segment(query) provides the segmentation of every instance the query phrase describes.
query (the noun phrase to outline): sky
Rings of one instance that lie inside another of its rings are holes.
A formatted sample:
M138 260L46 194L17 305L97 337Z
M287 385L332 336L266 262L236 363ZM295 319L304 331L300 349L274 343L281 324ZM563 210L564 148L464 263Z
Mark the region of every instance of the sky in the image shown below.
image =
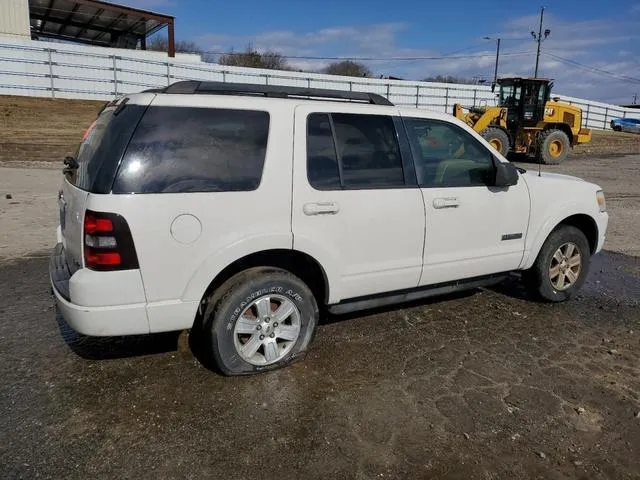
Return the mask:
M176 39L193 41L203 50L213 52L240 51L250 44L259 51L273 50L290 57L343 57L372 59L363 61L376 75L388 75L415 80L437 75L492 79L495 59L496 38L501 38L499 76L533 75L536 55L536 43L529 32L538 30L541 4L517 0L472 1L390 0L297 0L118 0L124 4L176 16ZM640 98L640 0L603 1L599 0L546 0L543 29L552 31L541 47L539 75L555 79L554 93L613 103L631 103L635 94ZM319 70L333 60L313 58L288 58L291 66L306 70ZM415 57L449 57L442 59L415 59Z

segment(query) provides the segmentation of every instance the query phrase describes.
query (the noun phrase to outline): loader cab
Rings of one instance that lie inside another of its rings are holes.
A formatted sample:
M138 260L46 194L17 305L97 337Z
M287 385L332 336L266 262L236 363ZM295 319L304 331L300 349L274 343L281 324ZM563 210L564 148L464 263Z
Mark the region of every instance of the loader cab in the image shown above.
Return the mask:
M531 127L543 120L546 102L549 100L552 84L549 79L533 78L504 78L497 81L500 87L499 100L499 106L507 109L507 122L509 130L515 129L519 127Z

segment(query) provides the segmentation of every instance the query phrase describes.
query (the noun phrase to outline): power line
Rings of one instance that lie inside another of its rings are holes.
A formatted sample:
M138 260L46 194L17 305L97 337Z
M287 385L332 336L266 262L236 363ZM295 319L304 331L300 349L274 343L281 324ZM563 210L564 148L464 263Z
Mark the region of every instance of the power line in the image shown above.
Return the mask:
M632 77L624 75L618 74L602 69L598 67L588 65L554 54L546 52L541 52L545 55L550 57L578 67L588 71L605 75L625 81L635 83L640 83L640 78Z
M364 61L406 61L429 60L446 60L467 59L489 57L494 57L494 54L478 54L474 55L437 56L396 57L370 57L348 56L312 56L290 55L281 55L281 57L288 59L323 60L341 60ZM197 53L215 55L232 55L236 56L245 55L247 52L224 52L204 51L202 52L193 52ZM500 54L503 56L512 56L533 55L533 52L510 52Z

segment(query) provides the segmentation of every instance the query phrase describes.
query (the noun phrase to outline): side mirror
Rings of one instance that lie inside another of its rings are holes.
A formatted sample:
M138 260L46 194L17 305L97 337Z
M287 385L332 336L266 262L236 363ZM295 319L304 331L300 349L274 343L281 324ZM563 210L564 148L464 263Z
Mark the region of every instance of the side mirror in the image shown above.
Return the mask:
M499 187L507 187L512 186L517 184L519 179L519 175L517 167L510 163L506 163L496 160L496 172L494 186Z

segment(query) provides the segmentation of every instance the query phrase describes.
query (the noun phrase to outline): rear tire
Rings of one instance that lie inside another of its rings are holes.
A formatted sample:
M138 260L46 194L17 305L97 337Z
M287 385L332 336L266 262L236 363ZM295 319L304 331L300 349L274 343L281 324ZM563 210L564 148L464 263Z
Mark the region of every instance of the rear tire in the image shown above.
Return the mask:
M565 301L573 297L580 289L584 283L588 274L591 254L588 241L583 232L575 227L567 225L561 225L552 232L544 243L533 266L523 273L523 281L528 292L534 296L549 302L558 302Z
M483 138L496 150L503 156L506 157L508 153L510 148L510 144L509 137L505 131L500 128L496 127L487 127L480 133Z
M226 375L247 375L280 368L303 358L314 335L319 316L318 306L312 292L305 283L289 272L271 267L249 269L234 276L211 295L203 317L203 339L206 343L207 364L214 366Z
M553 129L542 132L539 136L537 144L537 152L538 160L545 164L554 165L558 164L565 160L569 153L571 146L568 136L562 130L554 129Z

